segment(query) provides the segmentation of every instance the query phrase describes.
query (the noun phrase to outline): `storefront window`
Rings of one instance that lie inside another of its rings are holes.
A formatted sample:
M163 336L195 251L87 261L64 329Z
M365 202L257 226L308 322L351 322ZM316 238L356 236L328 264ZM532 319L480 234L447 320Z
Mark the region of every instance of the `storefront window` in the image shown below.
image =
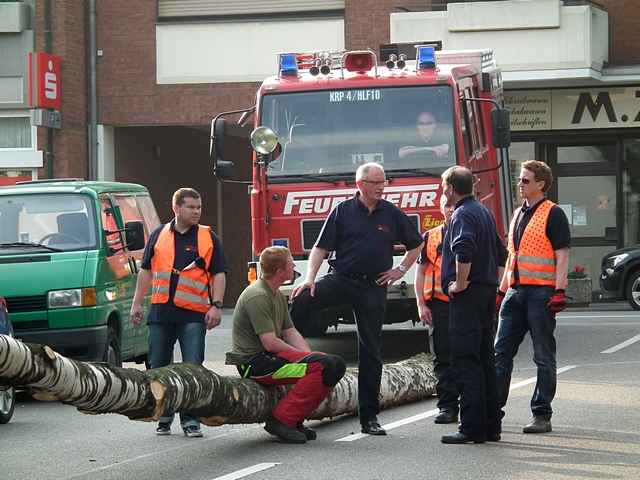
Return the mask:
M526 161L535 159L535 142L513 142L509 149L509 155L511 179L511 189L514 208L522 203L522 199L519 197L517 185L517 179L520 174L521 164Z
M557 146L557 160L558 164L575 163L615 162L616 156L615 145L597 145L593 146Z
M624 142L624 162L623 185L623 196L625 216L625 223L624 246L630 246L640 243L640 138Z

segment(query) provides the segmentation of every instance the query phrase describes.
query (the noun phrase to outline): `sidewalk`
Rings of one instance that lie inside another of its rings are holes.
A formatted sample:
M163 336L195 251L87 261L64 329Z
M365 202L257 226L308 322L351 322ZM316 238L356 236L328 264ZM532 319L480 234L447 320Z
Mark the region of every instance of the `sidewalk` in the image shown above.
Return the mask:
M569 312L579 312L602 311L627 311L632 312L634 311L630 305L627 301L618 301L616 302L594 302L588 307L569 307L564 311Z

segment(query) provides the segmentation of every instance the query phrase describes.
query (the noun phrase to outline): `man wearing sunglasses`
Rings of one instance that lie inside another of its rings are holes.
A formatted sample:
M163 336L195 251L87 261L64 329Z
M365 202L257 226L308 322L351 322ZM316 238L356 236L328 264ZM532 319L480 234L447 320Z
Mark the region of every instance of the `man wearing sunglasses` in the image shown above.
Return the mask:
M534 351L534 361L537 367L537 381L531 401L532 421L523 428L523 433L543 433L551 431L552 402L556 389L556 344L554 333L556 322L555 314L566 308L565 292L569 259L570 233L568 221L562 209L544 197L553 182L552 170L543 162L532 160L523 163L518 181L519 192L524 201L522 206L515 211L510 227L508 243L509 259L498 292L498 300L504 296L499 312L499 323L495 347L495 359L498 387L499 407L503 409L507 400L513 366L513 359L526 333L530 332Z

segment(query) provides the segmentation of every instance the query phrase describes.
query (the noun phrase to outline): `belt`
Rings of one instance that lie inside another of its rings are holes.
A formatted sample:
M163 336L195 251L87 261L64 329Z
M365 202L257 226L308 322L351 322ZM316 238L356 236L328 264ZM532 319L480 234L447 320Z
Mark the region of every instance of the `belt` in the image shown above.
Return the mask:
M376 283L378 278L379 274L371 274L355 273L351 273L335 272L340 275L348 278L353 280L365 282L370 283Z

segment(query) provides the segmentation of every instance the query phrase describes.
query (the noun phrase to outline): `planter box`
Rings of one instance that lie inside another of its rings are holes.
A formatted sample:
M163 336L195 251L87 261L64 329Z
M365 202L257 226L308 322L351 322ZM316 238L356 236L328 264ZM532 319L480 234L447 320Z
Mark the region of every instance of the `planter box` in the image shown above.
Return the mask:
M569 278L566 293L567 297L572 297L568 299L568 304L572 306L586 306L590 305L592 298L592 282L590 277L575 279Z
M30 6L22 2L0 2L0 33L18 33L30 29Z

